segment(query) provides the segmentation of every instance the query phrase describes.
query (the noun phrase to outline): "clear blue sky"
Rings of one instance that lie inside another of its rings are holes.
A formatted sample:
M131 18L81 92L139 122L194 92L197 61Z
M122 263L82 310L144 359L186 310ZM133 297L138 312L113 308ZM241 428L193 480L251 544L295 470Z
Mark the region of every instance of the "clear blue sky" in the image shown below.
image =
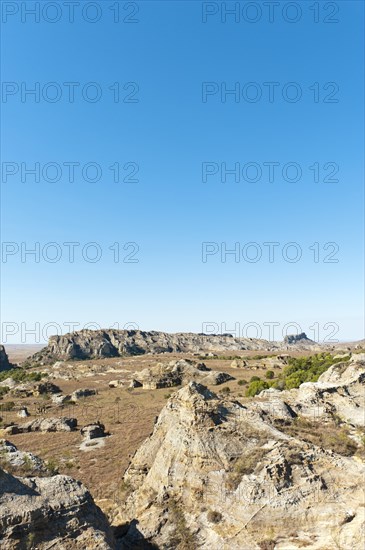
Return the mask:
M13 162L20 172L2 182L2 240L33 248L35 244L58 243L63 253L59 262L52 263L29 256L22 263L20 252L2 259L2 316L4 340L4 323L14 322L20 326L6 342L21 342L20 324L29 329L37 322L42 327L48 323L97 323L102 327L133 322L144 330L202 331L204 322L243 330L246 323L280 322L275 336L280 340L283 325L294 321L313 338L310 326L318 322L320 341L332 332L325 323L338 323L337 339L363 338L363 131L363 1L337 2L339 13L332 16L319 1L319 23L313 23L312 2L297 2L303 14L295 24L284 20L282 3L271 24L265 10L257 23L235 22L232 16L221 22L221 3L213 2L210 9L219 11L202 22L202 2L194 1L139 2L138 23L113 23L112 2L103 0L101 20L93 24L84 20L75 7L75 23L69 23L66 8L61 4L61 21L51 24L43 18L35 24L30 16L22 23L20 13L8 16L3 28L2 80L32 87L39 81L40 89L51 98L52 90L43 86L54 81L62 88L62 98L54 103L29 96L22 103L20 91L2 98L2 162ZM270 183L264 170L259 182L237 181L230 175L223 184L219 173L202 182L203 162L228 165L273 162L298 162L303 172L299 182L286 182L278 173ZM61 180L53 183L27 175L21 182L21 163L31 167L36 162L63 165ZM254 81L262 92L261 100L249 103L241 94L239 103L230 95L225 103L220 100L221 82L228 88ZM262 247L262 258L255 263L229 256L221 262L222 242L231 250L237 242L241 248L251 241ZM84 180L79 167L71 183L64 162L98 163L104 174L95 184ZM139 164L138 183L114 182L110 166L117 162ZM137 263L114 262L110 245L119 241L122 258L132 250L123 251L124 243L138 243ZM126 82L138 83L137 103L114 102L110 85L120 82L122 98L134 89L122 90ZM85 262L79 249L89 242L97 242L104 254L98 263ZM79 92L87 82L96 82L102 91L101 101L90 103ZM296 263L285 262L281 253L287 242L297 242L303 257ZM282 99L283 86L294 81L302 91L302 98L295 103ZM338 164L337 182L323 182L325 163ZM202 101L202 82L216 82L220 91ZM322 250L329 241L338 244L337 263L322 262L333 249ZM203 242L216 242L219 252L202 261ZM73 264L69 262L64 242L80 242ZM269 261L263 242L278 242L274 263ZM66 82L78 82L74 103L69 103ZM331 96L339 102L322 102L335 88L322 89L327 82L335 82L339 90ZM273 103L268 100L268 88L263 82L278 82ZM310 166L319 162L321 182L315 182ZM319 242L319 262L313 262L314 252L308 248ZM120 1L122 19L134 9ZM315 82L319 85L319 102L314 102ZM323 23L325 17L340 19L338 23ZM262 325L262 337L268 337L267 329ZM36 341L28 335L27 344Z

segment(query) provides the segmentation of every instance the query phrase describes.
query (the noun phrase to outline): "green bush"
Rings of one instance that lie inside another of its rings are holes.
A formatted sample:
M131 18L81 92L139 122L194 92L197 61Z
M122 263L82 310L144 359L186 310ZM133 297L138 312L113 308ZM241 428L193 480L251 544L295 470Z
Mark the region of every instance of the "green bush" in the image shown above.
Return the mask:
M238 381L238 385L243 386L241 385L246 385L247 383L247 381L243 379Z
M267 374L265 375L267 379L273 379L275 377L275 373L271 370L269 370L265 373Z
M335 359L331 354L325 352L310 356L306 356L297 358L289 357L289 364L284 369L278 379L272 386L277 389L289 389L298 388L303 382L316 382L321 375L331 366L337 363L347 362L350 358L350 356Z
M21 368L14 368L0 373L0 382L10 377L16 382L28 382L26 381L32 382L32 381L36 382L41 381L41 379L47 376L47 373L35 372L36 371L30 372L25 369Z
M260 393L262 390L267 389L270 387L268 383L260 379L258 380L251 381L246 391L246 396L248 397L252 397Z
M250 380L250 382L259 381L261 380L260 377L256 376L252 376Z

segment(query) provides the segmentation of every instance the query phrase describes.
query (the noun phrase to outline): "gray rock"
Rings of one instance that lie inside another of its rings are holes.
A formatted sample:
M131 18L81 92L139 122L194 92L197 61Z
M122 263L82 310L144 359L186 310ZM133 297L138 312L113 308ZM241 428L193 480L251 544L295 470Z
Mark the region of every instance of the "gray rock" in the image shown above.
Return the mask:
M43 418L34 420L19 426L19 430L23 433L30 432L69 432L77 428L77 418L71 418L63 417L61 418Z
M33 363L51 364L57 361L66 361L76 359L96 359L110 357L128 356L145 354L177 353L206 354L207 357L214 357L216 352L220 352L243 350L276 350L285 349L289 345L300 344L301 348L311 348L315 343L307 338L304 333L297 336L287 336L284 342L272 342L251 338L240 338L227 334L218 335L214 334L177 333L173 334L153 331L149 332L137 330L113 330L84 330L60 336L52 336L47 346L30 358Z
M39 477L23 478L14 476L0 468L0 521L1 547L5 550L11 550L17 548L36 548L40 550L57 549L64 550L68 549L83 550L88 549L109 550L115 547L108 523L102 512L95 504L89 492L81 483L67 476L61 475L50 477Z
M105 426L99 422L95 422L97 423L90 424L86 426L81 429L81 434L84 438L89 440L106 436L105 430Z
M75 390L71 395L71 399L72 401L76 401L82 398L88 397L91 396L96 395L96 390L92 389L77 389L79 390Z
M8 370L10 370L15 367L14 366L14 365L9 362L8 356L3 345L0 345L0 372Z

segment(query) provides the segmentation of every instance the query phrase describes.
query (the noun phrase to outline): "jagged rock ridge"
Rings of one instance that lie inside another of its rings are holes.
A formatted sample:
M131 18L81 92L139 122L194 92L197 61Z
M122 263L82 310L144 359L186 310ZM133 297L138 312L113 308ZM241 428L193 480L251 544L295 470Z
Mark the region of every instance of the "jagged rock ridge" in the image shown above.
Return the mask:
M150 353L156 354L161 353L203 353L213 351L221 352L247 350L275 350L286 349L288 345L281 342L271 342L264 340L249 338L238 338L231 335L211 335L191 333L177 333L173 334L162 332L146 332L138 330L84 330L64 335L50 337L48 345L28 360L35 362L48 363L59 360L89 359L135 355ZM311 347L317 344L301 334L300 345Z

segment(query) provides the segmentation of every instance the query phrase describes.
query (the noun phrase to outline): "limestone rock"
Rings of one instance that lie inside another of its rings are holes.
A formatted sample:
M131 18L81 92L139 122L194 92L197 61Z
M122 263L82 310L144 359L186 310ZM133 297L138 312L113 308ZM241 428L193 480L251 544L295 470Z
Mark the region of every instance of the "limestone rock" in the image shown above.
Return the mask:
M84 438L89 440L106 436L105 430L105 426L99 422L97 422L83 427L81 430L81 434Z
M6 469L7 465L11 466L13 470L21 469L23 476L26 469L30 473L34 474L47 473L48 470L43 460L32 453L18 450L15 445L5 439L0 439L0 454L4 468ZM1 492L1 486L0 488L0 494Z
M69 432L77 428L77 418L71 418L63 417L61 418L43 418L34 420L19 426L19 430L23 433L30 432Z
M246 366L248 364L242 359L235 359L230 363L231 368L242 368Z
M148 332L137 330L111 330L84 330L50 338L47 346L30 358L33 363L50 364L57 362L53 365L59 369L59 361L67 361L75 359L95 359L146 354L177 353L205 354L210 357L215 356L215 352L224 352L242 350L278 350L285 349L289 346L299 345L301 349L311 349L315 342L307 338L304 333L300 335L287 336L284 342L272 342L260 339L235 337L230 334L211 334L179 333L172 334L154 331Z
M159 416L152 434L135 453L123 479L133 490L125 505L119 512L118 522L127 522L130 526L121 539L125 548L135 548L144 540L166 550L171 550L180 546L208 550L215 548L238 550L268 548L292 550L307 547L314 550L344 548L363 550L364 496L363 479L365 468L358 458L343 455L309 442L298 435L294 437L279 429L273 419L280 419L285 423L295 422L297 397L302 398L302 388L288 392L269 391L244 405L239 402L219 397L197 382L192 382L173 394ZM331 387L330 395L339 394L339 398L351 402L357 391L351 384L364 384L360 374L356 377L344 371L343 380L350 393L343 391L343 386ZM320 403L329 397L322 392L323 383L315 383L316 398ZM356 408L348 405L348 410Z
M50 477L35 477L27 478L15 477L0 467L0 521L1 549L6 550L11 550L23 548L36 548L40 550L55 548L62 550L83 550L88 549L108 550L116 548L106 519L101 511L95 504L90 494L82 484L67 476L61 475Z
M154 367L146 369L135 374L136 378L142 382L144 389L152 389L176 387L191 382L189 381L197 380L209 385L218 385L234 378L226 373L213 371L204 364L196 361L184 359L170 361L168 364L159 363Z
M71 396L71 400L73 401L77 401L80 399L91 396L96 395L96 390L92 389L79 389L72 392Z

